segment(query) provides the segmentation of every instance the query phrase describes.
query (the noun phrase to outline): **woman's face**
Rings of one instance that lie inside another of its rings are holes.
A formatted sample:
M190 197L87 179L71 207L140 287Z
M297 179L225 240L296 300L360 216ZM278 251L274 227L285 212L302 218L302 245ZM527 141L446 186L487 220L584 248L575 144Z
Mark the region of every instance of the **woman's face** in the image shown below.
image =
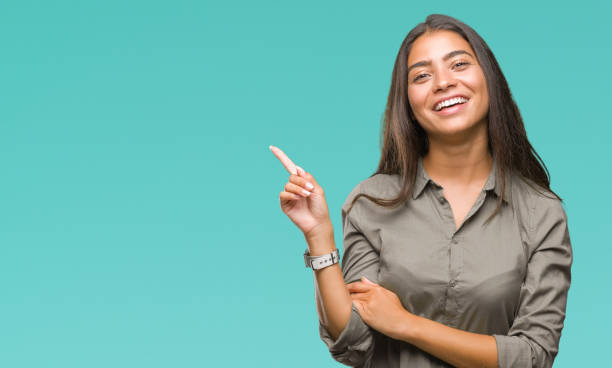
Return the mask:
M414 41L408 57L408 99L415 116L430 138L443 137L447 138L458 134L462 135L476 130L485 127L489 106L488 92L484 74L469 43L453 31L439 30L431 33L426 33L420 36ZM436 112L438 102L457 95L467 98L467 102L444 108Z

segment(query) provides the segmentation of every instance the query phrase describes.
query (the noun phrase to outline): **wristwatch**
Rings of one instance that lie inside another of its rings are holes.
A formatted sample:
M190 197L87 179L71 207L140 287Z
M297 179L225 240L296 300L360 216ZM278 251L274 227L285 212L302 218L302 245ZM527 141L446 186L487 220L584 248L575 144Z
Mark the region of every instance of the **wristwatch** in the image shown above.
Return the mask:
M330 253L324 255L316 256L310 256L309 249L307 248L304 254L304 258L305 262L307 268L311 268L314 270L318 270L330 266L339 262L339 252L337 248Z

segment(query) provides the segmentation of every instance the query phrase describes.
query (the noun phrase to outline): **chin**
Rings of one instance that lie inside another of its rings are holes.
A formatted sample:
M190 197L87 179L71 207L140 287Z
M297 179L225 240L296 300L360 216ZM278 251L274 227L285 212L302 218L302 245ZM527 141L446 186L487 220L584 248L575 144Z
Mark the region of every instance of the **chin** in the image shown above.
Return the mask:
M463 119L450 119L443 122L439 125L441 132L454 132L467 131L473 128L477 124L474 122L466 121Z
M446 137L462 135L474 131L479 124L475 122L467 122L463 119L451 119L444 122L440 125L435 133L437 135Z

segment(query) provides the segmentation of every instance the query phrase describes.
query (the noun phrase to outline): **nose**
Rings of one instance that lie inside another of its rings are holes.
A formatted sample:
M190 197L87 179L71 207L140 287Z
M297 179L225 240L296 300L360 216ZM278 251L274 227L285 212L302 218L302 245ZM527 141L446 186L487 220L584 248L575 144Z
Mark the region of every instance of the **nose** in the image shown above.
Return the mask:
M433 89L434 87L434 92L438 92L440 90L444 90L451 86L453 86L456 84L456 80L453 77L453 73L441 67L436 72L434 78Z

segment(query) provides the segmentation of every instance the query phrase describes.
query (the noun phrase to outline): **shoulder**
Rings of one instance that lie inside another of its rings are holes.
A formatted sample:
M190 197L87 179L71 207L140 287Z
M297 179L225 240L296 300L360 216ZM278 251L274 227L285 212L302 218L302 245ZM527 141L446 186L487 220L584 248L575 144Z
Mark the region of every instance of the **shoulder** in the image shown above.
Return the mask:
M530 240L536 244L546 236L551 235L551 231L557 229L567 231L567 215L562 203L552 192L540 186L529 179L515 175L512 177L512 190L513 204L524 222L524 225L529 235Z
M536 210L548 212L549 211L564 212L561 201L549 190L537 184L529 179L516 174L512 175L512 194L513 200L520 208L529 208L532 212Z
M401 189L401 187L399 175L379 174L375 174L361 181L356 185L355 185L346 198L342 207L342 213L344 214L351 205L355 197L362 193L371 196L378 198L391 198L397 195ZM358 206L362 199L358 199L353 207Z

